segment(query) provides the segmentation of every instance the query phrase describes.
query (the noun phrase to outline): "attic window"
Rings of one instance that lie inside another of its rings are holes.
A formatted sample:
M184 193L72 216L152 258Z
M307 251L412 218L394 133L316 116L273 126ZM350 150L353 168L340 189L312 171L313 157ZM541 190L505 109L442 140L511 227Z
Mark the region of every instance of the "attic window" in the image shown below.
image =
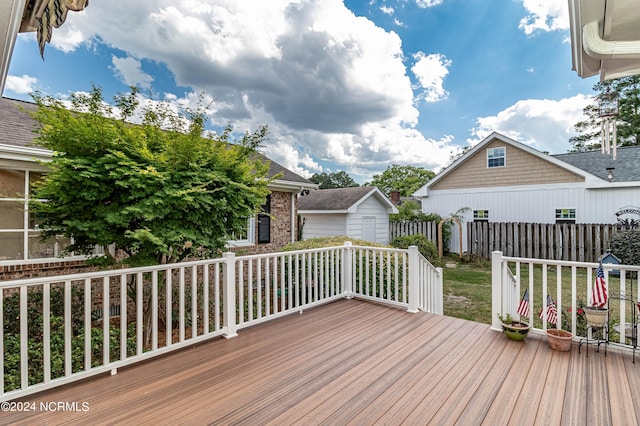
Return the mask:
M498 147L494 148L487 148L487 167L489 168L500 167L504 167L506 163L506 151L505 147Z

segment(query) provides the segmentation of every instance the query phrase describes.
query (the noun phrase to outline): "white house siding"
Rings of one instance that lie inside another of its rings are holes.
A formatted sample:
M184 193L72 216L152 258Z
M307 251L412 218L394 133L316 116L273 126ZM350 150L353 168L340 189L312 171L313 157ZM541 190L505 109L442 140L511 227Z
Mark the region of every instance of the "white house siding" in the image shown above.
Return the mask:
M350 213L347 217L347 235L356 238L363 239L363 225L365 217L370 217L375 218L376 227L375 238L375 243L388 244L389 240L389 220L386 207L373 197L369 197L358 205L355 213Z
M342 214L305 214L301 216L304 218L303 234L302 239L307 240L305 239L333 236L340 236L347 235L346 220L347 213Z
M640 206L640 187L608 187L600 189L585 189L584 184L566 184L561 187L557 185L547 185L532 187L514 187L480 188L439 191L429 191L429 196L422 199L422 208L424 213L435 213L447 218L462 208L469 208L464 212L463 235L463 250L466 250L466 221L473 221L473 210L489 210L489 222L555 223L555 208L576 208L576 223L616 223L615 213L624 206ZM459 246L458 238L456 234L451 242L450 250L457 251Z

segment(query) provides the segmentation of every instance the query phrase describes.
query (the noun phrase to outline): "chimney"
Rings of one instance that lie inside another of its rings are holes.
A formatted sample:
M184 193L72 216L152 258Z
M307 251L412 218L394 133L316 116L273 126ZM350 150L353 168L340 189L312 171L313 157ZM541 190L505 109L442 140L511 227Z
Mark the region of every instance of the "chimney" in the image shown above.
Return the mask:
M400 191L396 190L392 190L390 193L392 203L395 205L396 205L399 203L400 199Z

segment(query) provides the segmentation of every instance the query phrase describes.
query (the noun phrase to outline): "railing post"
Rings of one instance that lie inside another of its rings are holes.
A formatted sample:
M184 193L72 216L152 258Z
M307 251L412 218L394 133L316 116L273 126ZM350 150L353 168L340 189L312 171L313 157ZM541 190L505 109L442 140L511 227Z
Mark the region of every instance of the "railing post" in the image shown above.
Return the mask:
M353 296L353 253L352 244L349 240L344 243L343 255L343 259L342 264L344 265L343 270L343 277L345 297L350 300Z
M493 251L491 260L492 270L492 311L491 321L492 329L500 332L502 328L499 320L498 315L503 313L502 310L503 288L503 275L502 270L503 266L502 257L503 253L500 251Z
M433 309L434 309L433 313L443 315L443 268L440 267L435 269L438 274L437 283L434 283L437 289L437 294L435 297L434 305Z
M236 281L236 276L235 253L231 252L228 252L223 254L225 261L223 280L224 291L223 302L223 313L226 329L225 338L237 337L236 308L236 289L235 285Z
M419 260L419 252L417 246L409 246L408 251L409 286L409 301L408 312L413 313L417 313L419 304L420 293L419 288L419 269L420 265Z

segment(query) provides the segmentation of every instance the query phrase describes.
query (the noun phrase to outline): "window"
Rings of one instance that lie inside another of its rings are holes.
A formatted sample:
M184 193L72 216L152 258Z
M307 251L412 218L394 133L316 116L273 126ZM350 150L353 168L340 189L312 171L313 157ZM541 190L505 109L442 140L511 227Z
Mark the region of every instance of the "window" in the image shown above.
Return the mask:
M555 215L556 223L563 223L574 224L576 217L576 208L565 208L563 209L555 209Z
M253 245L255 242L255 229L256 224L255 217L251 217L251 218L247 220L247 227L245 231L232 235L228 242L229 246L234 246Z
M487 210L474 210L473 213L473 217L475 222L488 222L489 218L489 211Z
M29 210L29 198L33 183L42 177L43 173L26 170L0 169L0 260L22 260L59 257L63 251L71 242L66 238L60 237L51 238L44 242L40 240L40 233L37 220Z
M504 167L506 163L506 147L499 147L495 148L487 148L487 167L489 168L500 167Z

